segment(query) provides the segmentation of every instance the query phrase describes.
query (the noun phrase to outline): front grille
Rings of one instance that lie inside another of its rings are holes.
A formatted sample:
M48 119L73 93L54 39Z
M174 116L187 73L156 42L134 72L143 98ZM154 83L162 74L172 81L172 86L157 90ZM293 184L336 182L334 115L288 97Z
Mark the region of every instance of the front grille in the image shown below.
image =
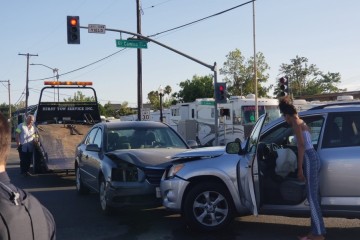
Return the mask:
M142 170L144 171L146 180L151 184L159 185L163 174L165 170L161 168L162 169L156 168L143 168Z

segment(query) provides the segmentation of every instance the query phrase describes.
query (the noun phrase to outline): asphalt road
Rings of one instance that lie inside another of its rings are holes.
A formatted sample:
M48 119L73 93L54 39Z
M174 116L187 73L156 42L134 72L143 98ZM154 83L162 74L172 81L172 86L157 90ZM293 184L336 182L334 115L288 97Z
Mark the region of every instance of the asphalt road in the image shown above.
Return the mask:
M211 240L219 239L224 240L252 240L256 239L277 240L284 240L297 239L296 235L308 232L309 228L309 218L295 218L271 216L258 216L238 217L226 231L211 233L200 233L189 230L182 222L180 215L169 212L162 207L154 208L141 208L125 209L118 211L113 216L106 216L101 213L97 194L90 194L86 196L80 196L76 193L74 174L56 173L43 174L26 177L20 176L19 162L16 150L13 143L7 166L7 170L14 184L34 194L53 214L57 225L57 239L64 240L77 240L81 239L92 240L100 239L105 240L121 239L126 240ZM351 240L360 240L360 220L354 219L324 218L328 233L326 239Z

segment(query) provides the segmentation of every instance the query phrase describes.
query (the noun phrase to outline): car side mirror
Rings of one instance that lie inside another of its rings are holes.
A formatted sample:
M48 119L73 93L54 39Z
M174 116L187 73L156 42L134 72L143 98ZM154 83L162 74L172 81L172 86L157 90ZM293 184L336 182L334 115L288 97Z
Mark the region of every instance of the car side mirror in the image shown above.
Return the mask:
M244 151L243 150L241 146L241 141L239 142L240 141L237 141L233 142L229 142L226 146L226 153L231 154L240 154Z
M187 140L187 143L190 148L197 148L198 146L197 142L194 140Z
M100 149L97 144L90 144L86 146L86 151L89 151L100 152Z

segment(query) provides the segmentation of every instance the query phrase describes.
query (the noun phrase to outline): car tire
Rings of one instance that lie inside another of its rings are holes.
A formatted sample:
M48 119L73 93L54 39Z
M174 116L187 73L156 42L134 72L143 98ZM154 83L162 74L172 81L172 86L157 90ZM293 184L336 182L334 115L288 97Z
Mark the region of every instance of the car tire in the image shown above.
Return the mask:
M110 206L109 205L107 199L106 182L104 178L105 177L101 177L100 179L99 186L99 197L101 209L105 215L111 215L113 212L113 208Z
M82 180L81 174L80 172L80 168L78 167L77 166L75 170L76 172L76 185L77 193L83 195L89 193L89 189L85 186Z
M233 220L234 212L234 207L232 199L226 188L223 184L216 182L203 182L195 185L190 189L185 199L182 214L188 226L194 229L204 231L216 231L225 228Z

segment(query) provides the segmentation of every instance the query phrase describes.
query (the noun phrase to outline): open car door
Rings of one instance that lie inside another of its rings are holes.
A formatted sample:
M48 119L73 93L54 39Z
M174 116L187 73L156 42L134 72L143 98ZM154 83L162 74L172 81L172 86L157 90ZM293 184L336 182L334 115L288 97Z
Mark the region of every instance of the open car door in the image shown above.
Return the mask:
M267 114L263 114L265 115L260 116L253 129L250 136L247 140L246 144L243 149L245 154L245 170L246 168L245 174L246 174L242 180L244 180L244 185L246 190L244 192L244 196L246 203L245 205L252 211L254 215L258 215L258 209L260 202L260 191L259 174L257 158L257 154L258 144L262 127L263 127ZM244 165L240 163L239 167L244 167Z

